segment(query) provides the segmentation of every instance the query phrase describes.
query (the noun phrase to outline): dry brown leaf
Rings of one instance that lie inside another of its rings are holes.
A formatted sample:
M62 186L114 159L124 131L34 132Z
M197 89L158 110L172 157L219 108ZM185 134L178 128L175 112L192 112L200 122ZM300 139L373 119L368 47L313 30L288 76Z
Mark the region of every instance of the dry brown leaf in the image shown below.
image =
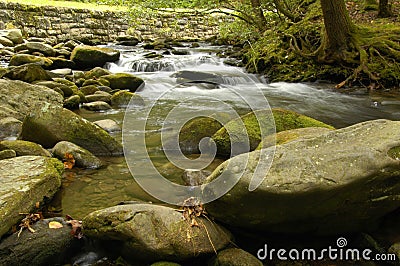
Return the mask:
M64 226L60 223L56 221L52 221L50 222L49 223L49 228L54 229L58 229L63 227Z
M73 168L75 164L75 160L73 155L69 153L65 153L63 161L65 162L63 162L64 164L64 168L67 169L71 169Z

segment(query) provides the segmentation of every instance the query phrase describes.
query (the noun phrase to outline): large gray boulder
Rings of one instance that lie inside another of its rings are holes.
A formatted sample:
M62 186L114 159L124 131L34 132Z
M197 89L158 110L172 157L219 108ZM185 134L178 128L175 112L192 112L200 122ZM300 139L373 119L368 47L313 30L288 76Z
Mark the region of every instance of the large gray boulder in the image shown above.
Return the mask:
M274 148L269 148L239 155L220 165L207 180L214 180L223 172L232 178L239 178L240 169L244 169L243 175L232 189L222 197L210 203L206 207L208 212L217 219L234 226L255 230L282 233L310 233L325 234L361 231L373 226L382 216L400 207L400 139L400 121L376 120L362 123L342 129L331 131L313 138L302 139L277 146L271 168L260 176L265 178L260 186L251 193L248 188L261 155L270 155Z
M228 245L232 239L231 234L220 226L202 217L196 217L199 226L191 226L191 221L184 220L182 213L169 207L138 203L136 204L117 206L93 212L83 219L84 234L94 239L108 241L122 241L121 253L124 258L131 259L149 261L169 260L176 261L181 261L200 256L214 253L213 247L217 250L222 249Z
M8 80L0 79L0 118L13 117L19 120L23 120L25 116L29 114L35 106L40 105L44 103L50 103L54 105L62 106L63 101L63 97L58 93L52 90L42 86L37 86L33 85L20 81L12 81Z
M15 266L24 265L62 265L71 258L70 257L82 247L83 242L74 237L70 234L71 226L66 223L64 219L60 217L52 218L41 220L32 225L31 228L35 230L35 234L26 229L25 228L19 236L17 232L3 240L0 244L0 264L3 265ZM49 228L50 222L57 222L61 224L62 228Z
M118 142L104 130L69 110L56 106L47 104L37 109L30 115L26 117L23 123L20 139L35 142L40 144L46 148L51 148L57 143L64 140L71 142L88 150L95 155L102 156L107 156L120 155L123 153L122 148L122 144Z
M101 67L107 62L113 62L119 60L120 52L117 50L109 48L103 48L92 46L80 45L75 47L71 54L70 60L71 60L75 63L77 68L83 69L97 67Z
M58 159L38 156L23 156L0 161L0 237L4 235L11 227L19 222L23 217L19 213L29 213L33 211L37 202L42 202L47 198L52 198L61 185L61 174L64 168L62 163Z

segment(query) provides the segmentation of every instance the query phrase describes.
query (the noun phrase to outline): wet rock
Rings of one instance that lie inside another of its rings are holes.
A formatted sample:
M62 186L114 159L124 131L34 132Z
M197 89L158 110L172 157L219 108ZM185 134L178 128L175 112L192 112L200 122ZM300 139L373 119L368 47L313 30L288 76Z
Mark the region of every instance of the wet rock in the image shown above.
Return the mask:
M128 73L115 73L117 74L113 74L102 76L102 78L103 78L110 82L110 87L113 89L130 90L128 91L134 92L145 82L140 78Z
M57 217L58 218L53 218L41 220L30 226L35 230L35 234L26 229L19 235L15 233L3 240L0 244L0 260L3 265L61 265L83 246L83 242L70 235L71 227L64 220L63 218ZM56 229L49 228L49 222L59 222L64 227Z
M21 30L19 29L7 29L5 30L0 30L0 36L5 37L11 41L15 44L19 44L23 43L23 39Z
M116 39L116 43L117 45L132 46L136 46L139 42L139 41L136 37L128 35L123 35L125 36L118 36Z
M63 171L63 165L59 160L52 158L36 156L22 156L14 158L0 161L0 202L3 202L0 206L0 217L2 222L0 224L0 237L4 235L11 227L20 221L22 217L19 213L29 213L33 211L37 202L41 202L46 198L51 199L61 185L61 174Z
M110 119L106 119L102 120L98 120L93 123L110 133L117 132L121 131L121 128L114 120Z
M95 93L91 95L87 95L86 98L88 102L101 101L109 103L111 103L111 99L112 95L106 92L102 91L96 91Z
M122 145L113 138L105 131L92 123L84 119L78 115L66 109L55 106L46 105L33 111L32 114L26 117L23 123L20 139L31 141L41 144L44 148L51 148L57 143L64 140L74 143L88 150L97 156L103 156L122 155Z
M64 101L63 107L70 110L75 110L79 109L80 101L80 96L78 95L74 95L69 97Z
M190 222L183 219L182 213L168 207L137 203L139 204L123 205L117 206L97 211L90 214L84 218L83 223L84 233L94 239L108 241L120 241L122 256L127 259L150 261L165 260L180 261L208 254L214 254L213 245L217 251L221 249L229 244L232 239L231 234L220 226L202 217L197 217L198 223L202 225L190 227Z
M75 63L72 61L64 58L54 57L50 57L47 59L49 59L53 62L49 68L52 69L60 69L65 68L74 69L75 67Z
M189 51L185 50L180 50L172 49L171 53L175 55L188 55L190 54Z
M0 37L0 44L1 44L6 47L13 47L14 45L12 41L5 37L1 36Z
M107 62L114 62L119 60L120 52L116 50L109 48L103 48L92 46L80 45L75 47L71 54L70 59L75 62L76 66L81 69L91 68L96 67L101 67Z
M207 178L211 173L210 171L201 170L195 169L185 169L185 170L182 176L183 182L184 180L185 185L190 186L198 186L203 184Z
M88 71L84 74L84 78L87 80L88 79L100 78L102 76L108 75L112 73L108 70L101 67L96 67Z
M92 85L101 86L102 84L97 80L92 79L88 79L87 81L86 79L82 85L83 87L85 86Z
M85 96L93 94L97 91L98 91L100 90L96 87L98 86L93 85L89 85L87 86L81 87L80 90Z
M16 52L24 50L28 50L30 54L31 53L37 52L47 56L55 56L56 54L56 50L51 46L47 44L40 42L25 42L27 43L20 44L14 47L14 49Z
M108 103L101 101L95 101L93 102L85 103L81 106L85 109L92 111L104 111L112 109L112 108Z
M203 138L210 137L219 130L222 126L220 122L213 118L209 117L197 117L185 124L182 128L179 133L179 146L181 150L184 154L191 154L200 153L199 146L200 142Z
M50 89L46 88L42 86L37 86L33 85L20 81L12 81L8 80L0 79L0 118L13 117L22 121L26 115L28 115L35 106L45 103L49 103L60 106L62 105L63 100L62 96L58 93Z
M217 154L224 157L235 156L239 154L251 151L257 148L263 136L267 136L279 132L292 129L310 127L323 127L333 129L333 127L312 118L287 110L276 108L275 109L259 110L244 115L227 123L224 127L217 131L212 137L217 146Z
M400 202L397 196L400 191L399 173L400 169L399 160L390 156L392 150L399 149L400 121L375 120L336 130L308 139L302 139L277 146L272 164L268 171L258 172L257 177L264 178L259 187L253 191L249 192L249 185L254 175L260 156L271 156L272 148L239 155L220 165L207 180L212 181L224 172L230 180L237 180L237 175L244 171L237 184L225 195L206 206L208 212L217 219L231 225L255 230L282 233L298 233L331 234L369 230L382 216L400 207Z
M102 162L95 156L87 150L73 143L65 141L60 141L62 142L59 142L53 147L52 152L54 156L60 159L61 159L65 158L65 154L67 153L72 154L75 160L75 165L79 167L84 168L96 169L101 167L102 166Z
M32 55L22 54L16 54L12 56L9 63L10 66L17 66L32 63L34 63L41 66L45 68L47 68L53 64L53 61L45 57L41 57Z
M144 102L143 98L139 95L134 93L122 90L122 91L115 92L111 98L111 105L114 107L125 107L131 102L133 105L144 106ZM132 103L131 101L132 99Z
M5 149L7 150L1 150L0 153L0 160L8 159L13 158L17 156L15 151L10 149Z
M181 83L193 81L201 81L210 82L218 84L222 84L224 82L223 81L222 77L216 74L204 72L183 70L178 72L177 72L172 76L177 78L177 83Z
M39 85L48 87L49 88L54 90L56 89L60 89L63 93L64 97L68 97L74 94L72 88L66 85L58 83L59 82L49 81L40 81L38 82L34 82L35 85Z
M40 66L34 63L30 63L32 64L26 64L19 66L14 67L10 67L7 72L4 76L10 79L24 81L28 83L39 80L51 80L51 78L47 72Z
M0 141L0 150L3 150L10 149L15 151L17 156L32 155L38 156L51 157L51 155L48 151L44 149L38 144L32 142L19 140L3 140L5 141Z
M256 149L257 150L275 145L279 145L287 143L298 139L311 138L326 133L332 129L321 127L309 127L305 128L301 128L289 130L282 131L266 137L262 140Z
M70 68L56 68L58 69L54 69L50 71L51 73L62 76L71 75L72 73L72 69Z
M15 118L11 117L7 117L0 119L0 140L4 139L9 138L17 137L20 133L22 128L22 122L19 120Z
M210 265L215 266L249 266L247 265L256 266L261 266L264 264L254 256L251 254L241 249L237 248L229 248L219 252L217 256Z

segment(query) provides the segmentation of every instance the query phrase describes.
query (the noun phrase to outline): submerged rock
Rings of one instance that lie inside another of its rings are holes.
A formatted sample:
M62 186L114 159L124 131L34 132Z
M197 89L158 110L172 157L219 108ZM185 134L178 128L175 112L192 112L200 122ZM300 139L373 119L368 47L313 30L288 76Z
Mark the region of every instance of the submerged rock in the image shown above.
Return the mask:
M279 109L271 109L253 111L229 122L222 128L215 133L212 137L217 146L217 154L224 157L235 156L239 154L251 151L257 148L263 137L274 134L274 133L297 128L316 127L323 127L333 129L333 127L314 119L289 110Z
M214 249L219 250L227 246L232 239L231 234L220 226L202 217L196 218L200 226L191 226L189 221L184 220L182 214L176 210L168 207L138 203L136 204L117 206L97 211L90 214L84 218L83 223L84 233L94 239L108 241L116 241L120 242L121 246L120 250L124 258L134 260L155 261L164 260L181 261L208 254L214 254Z
M73 143L66 141L62 141L60 142L59 142L53 147L52 152L55 156L56 157L60 159L64 159L66 154L68 153L72 155L75 160L75 165L79 167L85 168L96 169L101 167L102 166L102 162L95 156L87 150Z
M77 67L81 69L97 67L101 67L107 62L113 62L118 61L121 53L117 50L109 48L103 48L92 46L83 45L79 45L74 48L71 54L70 60L71 60L75 63Z
M35 106L40 105L46 103L50 103L54 105L62 106L63 98L60 94L50 89L40 86L36 86L20 81L12 81L8 80L0 79L0 118L12 117L19 120L23 120L25 116L29 114Z
M92 111L104 111L112 109L112 108L108 103L101 101L93 101L95 102L85 103L81 106L85 109Z
M65 140L76 144L90 151L95 155L106 156L120 155L123 153L121 143L118 142L105 131L94 124L86 120L69 110L55 106L45 105L41 108L38 108L30 115L26 117L23 123L22 130L20 137L21 139L35 142L40 144L46 148L51 148L58 142Z
M395 156L391 156L396 149L400 151L400 121L374 120L333 131L308 139L302 139L277 146L272 166L260 174L264 179L259 187L253 191L248 190L250 182L254 175L260 156L270 154L273 149L269 148L237 156L220 165L207 180L214 180L223 172L234 178L244 169L243 174L236 185L227 194L205 206L209 214L227 224L254 230L282 233L300 233L333 234L366 230L384 215L400 207L399 195L400 191L400 160Z
M32 142L20 140L3 140L5 141L0 141L0 150L3 150L10 149L15 151L17 156L21 156L30 155L40 156L51 157L51 155L47 150L43 149L41 145Z
M30 227L36 231L33 233L26 229L23 230L21 234L15 233L0 242L0 260L2 265L57 265L61 265L83 246L83 242L75 238L70 234L71 228L64 220L63 218L58 217L48 219L40 220L32 225ZM49 228L49 222L57 222L63 226L57 229Z
M29 213L34 210L37 202L43 202L46 198L51 199L61 185L61 174L64 168L62 163L58 159L38 156L23 156L0 161L0 221L0 237L7 233L10 228L23 218L19 213Z
M249 266L247 265L256 266L261 266L264 264L254 256L251 254L241 249L237 248L229 248L219 252L216 258L208 265L217 266Z

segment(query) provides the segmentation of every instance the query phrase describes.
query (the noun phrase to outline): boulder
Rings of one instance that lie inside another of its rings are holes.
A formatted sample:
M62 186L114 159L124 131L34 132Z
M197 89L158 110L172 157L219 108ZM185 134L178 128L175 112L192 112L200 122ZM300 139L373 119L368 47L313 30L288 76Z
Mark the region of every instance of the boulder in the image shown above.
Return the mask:
M35 63L29 63L31 64L26 64L19 66L14 67L10 67L6 73L3 76L13 80L18 80L23 81L28 83L32 83L33 81L42 80L51 80L51 78L47 72L39 65Z
M0 151L0 160L2 160L16 157L17 156L15 151L10 149L6 149L8 150L4 150Z
M42 219L32 225L31 228L36 231L33 233L26 229L23 230L21 234L15 233L3 240L0 244L0 260L3 265L63 265L76 252L83 246L83 242L75 238L70 234L71 228L61 217ZM57 229L49 228L49 222L56 222L62 225L62 227Z
M5 150L10 149L15 151L17 156L33 155L38 156L51 157L51 155L47 150L43 149L41 145L32 142L19 140L3 140L5 141L0 141L0 150Z
M79 95L75 95L68 97L64 102L63 107L70 110L75 110L79 109L80 102L80 98L81 99Z
M106 92L102 91L96 91L95 93L91 95L87 95L86 98L88 102L102 101L104 102L111 103L111 99L112 95Z
M120 126L114 120L110 119L106 119L102 120L98 120L93 123L110 133L117 132L121 131L122 130Z
M53 64L53 61L45 57L41 57L32 55L22 54L16 54L12 56L9 63L10 66L17 66L32 63L34 63L41 66L45 68L47 68Z
M73 89L69 86L53 81L41 81L37 82L34 82L35 85L39 85L48 87L49 88L54 90L56 89L60 89L65 97L69 97L69 96L73 95Z
M279 145L287 143L298 139L311 138L326 133L332 129L327 128L323 127L308 127L306 128L301 128L289 130L282 131L266 137L262 140L256 149L257 150L264 148L267 148L274 145Z
M14 45L12 41L7 38L3 36L0 36L0 44L6 47L13 47Z
M115 92L111 98L111 105L114 107L126 107L131 102L133 105L144 106L144 103L145 104L143 99L140 95L130 92L122 90L122 91ZM132 103L131 101L132 99Z
M122 246L120 250L124 258L138 260L138 259L151 262L163 260L181 261L208 254L214 254L214 249L218 250L222 249L228 245L232 239L232 235L227 230L205 218L201 217L195 218L200 226L191 226L191 221L183 220L183 214L174 209L168 207L149 204L136 203L135 204L116 206L93 212L83 219L84 234L96 240L111 241L119 241Z
M116 43L117 45L132 46L136 46L139 42L138 38L137 38L133 36L127 35L123 35L125 36L118 36L116 39Z
M292 111L276 108L277 109L256 110L258 111L251 112L229 122L222 128L215 133L212 137L217 146L217 155L224 157L235 156L239 154L251 151L257 148L263 137L279 132L291 129L310 127L323 127L333 129L333 127L309 117L297 113Z
M37 86L33 85L20 81L12 81L8 80L0 79L0 118L7 118L12 117L19 120L23 120L25 116L29 114L35 106L45 103L50 103L54 105L62 106L63 101L63 97L58 93L50 89L46 88L42 86Z
M262 183L253 191L249 192L249 185L258 166L262 167L263 161L259 162L259 158L265 158L273 152L273 147L236 156L220 165L209 177L207 181L213 180L224 172L230 180L239 180L229 193L210 203L206 207L209 214L229 225L260 231L284 233L334 234L367 230L384 215L400 207L400 200L397 196L400 192L400 121L375 120L328 132L313 138L299 140L276 146L275 156L270 169L258 171L257 177L264 177Z
M113 89L130 90L128 91L134 92L144 83L143 79L140 78L128 73L114 73L116 74L111 74L103 76L101 77L105 79L110 82L109 88L110 87Z
M72 61L64 58L54 57L49 57L48 59L52 61L52 63L50 67L48 68L53 69L62 69L64 68L71 69L75 68L75 63Z
M196 71L183 70L173 74L173 78L174 76L177 80L177 83L194 82L202 81L203 82L208 82L217 84L221 84L224 83L222 76L221 76L217 74L204 72Z
M108 103L101 101L93 101L95 102L84 103L82 106L83 108L88 110L91 111L104 111L112 109L112 108Z
M15 44L19 44L23 43L23 40L22 33L20 29L8 29L4 30L0 30L0 36L1 36L5 37L11 41Z
M88 150L97 156L103 156L122 155L122 145L113 138L105 131L94 124L86 120L69 110L57 106L45 105L44 107L38 108L30 115L26 117L23 123L22 130L20 137L21 139L35 142L40 144L46 148L51 148L57 143L64 140L74 143Z
M109 48L103 48L91 46L83 45L79 45L74 48L71 54L70 60L71 60L75 63L77 68L82 69L97 67L101 67L107 62L113 62L118 61L121 53L117 50Z
M20 44L14 47L14 49L16 52L24 50L28 50L30 54L31 53L35 53L36 52L42 54L46 56L55 56L56 54L56 50L51 46L47 44L40 42L25 42L27 43Z
M75 160L75 165L79 167L84 168L96 169L101 167L102 166L102 162L95 156L87 150L73 143L65 141L60 141L62 142L59 142L53 147L52 152L54 156L60 159L61 159L65 158L65 154L67 153L72 154Z
M22 127L22 122L19 120L15 118L11 117L6 117L1 119L0 120L0 140L10 138L15 138L20 134Z
M112 73L108 70L101 67L96 67L88 71L84 74L84 78L87 80L89 79L100 78L102 76L108 75Z
M250 266L248 265L255 266L261 266L264 264L254 256L251 254L241 249L237 248L229 248L219 252L215 259L209 264L212 266Z
M14 158L0 161L0 221L0 237L7 233L11 227L19 222L23 218L19 213L31 213L35 208L37 202L43 202L46 198L51 199L61 186L61 174L64 168L63 164L58 159L38 156L22 156Z
M94 94L97 90L98 91L100 90L96 87L98 86L92 85L86 85L88 86L81 87L80 90L85 96L88 95Z
M187 154L196 154L200 153L199 146L200 141L204 138L210 137L220 129L222 128L222 124L213 118L209 117L198 117L191 120L183 126L179 133L179 145L182 153Z

